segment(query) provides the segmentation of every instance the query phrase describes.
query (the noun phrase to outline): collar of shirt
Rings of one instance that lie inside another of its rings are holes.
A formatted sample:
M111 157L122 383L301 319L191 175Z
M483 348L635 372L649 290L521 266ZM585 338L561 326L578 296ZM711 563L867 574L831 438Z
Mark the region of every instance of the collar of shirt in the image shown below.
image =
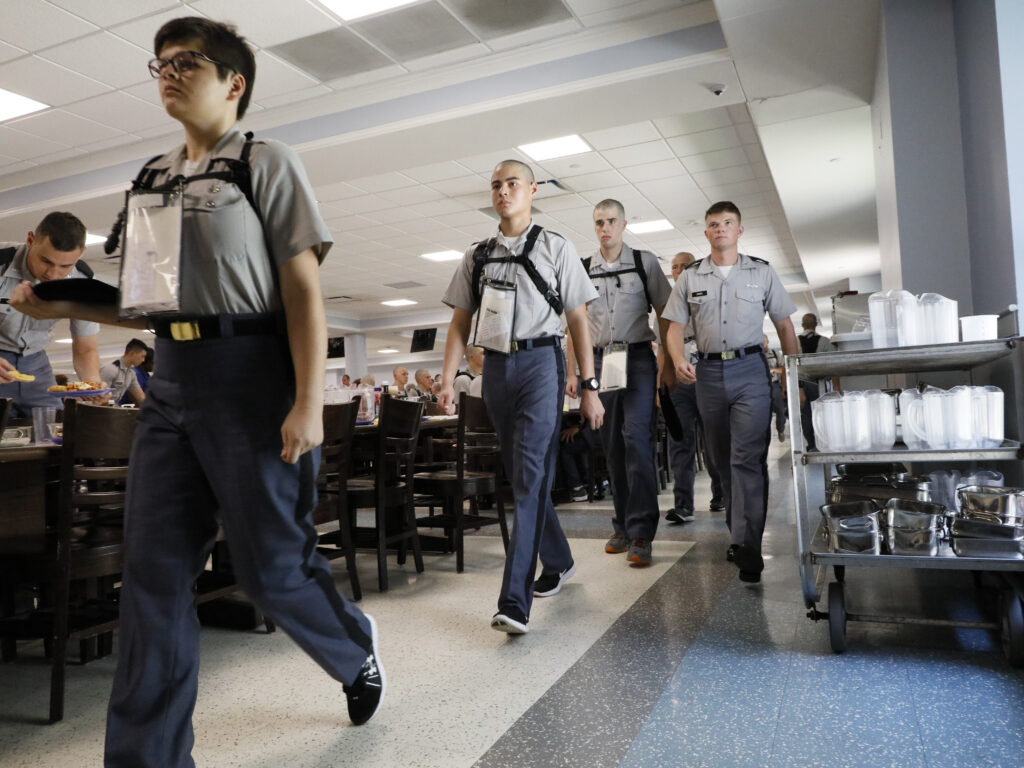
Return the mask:
M231 128L219 139L217 143L199 162L195 173L202 173L208 168L209 160L223 155L225 148L234 141L238 142L240 147L244 140L240 130L236 125ZM152 162L147 167L154 169L177 173L183 170L187 161L187 152L186 145L183 145Z
M715 265L710 255L707 258L703 259L697 268L698 274L717 274ZM747 255L740 253L737 261L732 268L752 269L757 266Z
M27 253L28 251L26 243L20 243L11 262L3 276L10 279L17 279L20 281L28 281L34 285L39 281L32 276L27 266Z
M503 234L499 228L496 235L498 245L504 246L510 255L516 255L522 250L520 247L525 241L527 235L533 226L532 218L525 230L520 235L510 239Z
M633 268L635 266L632 249L623 243L619 256L616 260L609 262L605 260L600 250L596 252L592 260L592 264L596 263L601 268L608 271Z

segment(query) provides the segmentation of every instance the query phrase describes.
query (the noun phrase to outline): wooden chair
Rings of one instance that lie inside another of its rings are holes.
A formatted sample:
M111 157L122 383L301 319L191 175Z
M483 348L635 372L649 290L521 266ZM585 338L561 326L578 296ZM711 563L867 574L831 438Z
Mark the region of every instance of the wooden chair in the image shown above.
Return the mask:
M416 493L445 499L441 514L431 514L417 519L417 526L443 527L454 540L457 573L464 570L464 530L478 529L485 525L499 524L506 552L509 541L503 494L499 492L502 474L502 457L496 434L483 400L461 393L459 400L459 418L456 441L456 465L454 469L417 473L413 479ZM479 500L480 495L495 495L496 516L485 516L480 513ZM466 499L470 500L470 512L464 510Z
M361 590L355 561L354 520L349 508L348 482L352 471L352 453L359 402L357 398L348 403L325 405L323 414L324 438L321 450L321 465L317 481L319 500L313 514L313 521L320 533L320 543L334 546L318 548L329 559L345 556L354 601L361 601Z
M373 527L354 526L357 545L373 548L377 550L379 590L386 591L388 587L387 550L392 547L397 549L399 565L405 562L407 548L411 542L417 572L423 572L423 561L413 504L413 466L424 405L420 402L399 400L386 395L381 399L379 420L374 440L372 474L349 478L347 496L349 509L374 508L375 515Z
M65 403L59 495L55 525L49 526L38 552L17 554L24 564L33 566L51 598L37 609L0 620L0 637L20 639L43 636L52 655L50 710L49 722L60 721L63 716L66 659L68 643L106 635L100 654L111 650L111 634L117 624L117 604L114 596L122 567L125 490L130 452L138 411L82 404L68 398Z
M11 398L0 398L0 436L2 436L3 431L7 425L13 402Z

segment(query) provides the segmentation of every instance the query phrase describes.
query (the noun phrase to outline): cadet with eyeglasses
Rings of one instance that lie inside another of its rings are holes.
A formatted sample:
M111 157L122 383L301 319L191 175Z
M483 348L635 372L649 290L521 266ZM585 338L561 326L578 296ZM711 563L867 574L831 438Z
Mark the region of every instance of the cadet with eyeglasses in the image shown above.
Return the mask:
M496 165L491 178L492 204L500 219L496 235L469 248L452 278L442 301L453 309L447 337L439 402L451 413L455 407L454 380L472 331L475 344L485 349L485 370L481 392L500 442L506 474L512 485L515 504L515 522L508 549L497 611L491 619L491 628L511 634L526 634L534 597L554 596L575 572L574 559L551 502L565 387L565 360L561 346L563 312L569 332L580 351L579 362L584 380L580 411L596 430L601 424L604 411L598 396L585 306L597 296L570 241L532 222L532 200L538 189L532 169L520 160L506 160ZM535 577L538 556L542 565L541 576Z
M726 515L732 542L726 557L737 565L741 581L759 583L764 566L761 548L767 510L768 490L767 453L770 442L771 391L770 376L762 342L764 317L766 311L778 333L784 354L795 354L798 348L794 329L789 316L797 310L768 261L738 253L738 239L743 233L740 210L729 200L713 204L705 214L706 234L712 253L683 270L663 315L671 321L665 340L680 382L696 382L697 399L713 461L721 476L727 504ZM691 364L684 350L689 328L697 340L698 363Z
M107 722L105 766L192 766L192 715L198 690L199 630L192 591L222 524L238 582L252 600L331 676L343 684L351 722L362 725L377 711L386 688L375 622L338 594L329 565L311 544L317 540L311 517L322 432L322 404L327 343L318 267L333 243L296 153L277 142L248 140L236 127L248 104L255 76L254 54L232 27L202 18L180 18L168 22L157 32L151 66L166 112L184 125L185 144L146 164L136 183L143 189L162 189L168 180L183 178L180 311L155 320L157 366L140 413L130 467L123 588L120 599L120 648ZM41 301L23 284L18 305L31 312L70 314L104 322L118 322L118 308ZM144 318L122 323L144 328Z
M592 217L600 249L584 262L599 298L586 307L590 331L594 344L595 372L600 381L608 364L616 365L626 378L616 388L603 387L600 397L606 411L600 437L609 473L614 508L613 533L604 546L608 554L627 553L627 561L631 567L646 567L652 563L652 544L659 521L657 469L655 459L655 403L659 366L651 344L656 338L648 320L652 307L659 317L672 290L654 253L626 246L622 240L627 222L623 205L615 199L604 199L595 206ZM567 395L576 396L575 347L570 344Z

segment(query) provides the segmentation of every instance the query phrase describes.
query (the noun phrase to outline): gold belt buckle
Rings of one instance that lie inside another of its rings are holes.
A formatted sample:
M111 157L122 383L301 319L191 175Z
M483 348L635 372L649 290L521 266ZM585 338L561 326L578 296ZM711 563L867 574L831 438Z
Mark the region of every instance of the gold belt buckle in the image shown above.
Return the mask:
M734 359L738 356L737 355L735 350L729 350L721 353L721 357L722 361Z
M200 328L198 322L191 322L178 321L170 323L170 332L173 339L177 341L186 341L197 340L201 338Z

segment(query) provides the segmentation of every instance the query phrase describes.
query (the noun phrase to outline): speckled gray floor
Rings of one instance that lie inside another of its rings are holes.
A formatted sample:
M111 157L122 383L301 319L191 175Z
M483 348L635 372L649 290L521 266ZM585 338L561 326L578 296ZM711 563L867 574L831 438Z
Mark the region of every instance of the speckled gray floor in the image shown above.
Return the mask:
M510 641L485 627L500 575L501 553L492 532L470 538L466 574L456 575L447 557L430 556L424 576L393 568L392 591L383 597L372 590L372 565L364 576L365 606L385 628L383 655L392 679L387 708L366 728L346 728L337 689L285 637L207 630L197 724L197 764L209 766L428 766L496 768L551 768L555 766L777 768L831 766L923 768L1024 766L1024 673L1011 669L1001 656L998 636L988 631L850 623L848 652L837 656L829 649L827 625L806 619L797 571L791 497L792 476L785 444L772 443L770 520L765 542L767 567L761 585L743 585L723 556L728 540L722 515L707 512L707 478L699 476L697 521L681 526L662 525L654 545L655 566L647 572L621 568L621 556L604 555L601 546L610 530L611 501L561 506L560 514L581 570L562 595L537 603L528 637ZM25 712L45 712L45 668L40 659L0 666L0 766L98 766L103 713L112 667L108 659L69 671L69 718L57 726L39 726ZM851 569L847 573L849 609L990 620L995 605L967 574ZM668 493L661 496L663 510L672 504Z

